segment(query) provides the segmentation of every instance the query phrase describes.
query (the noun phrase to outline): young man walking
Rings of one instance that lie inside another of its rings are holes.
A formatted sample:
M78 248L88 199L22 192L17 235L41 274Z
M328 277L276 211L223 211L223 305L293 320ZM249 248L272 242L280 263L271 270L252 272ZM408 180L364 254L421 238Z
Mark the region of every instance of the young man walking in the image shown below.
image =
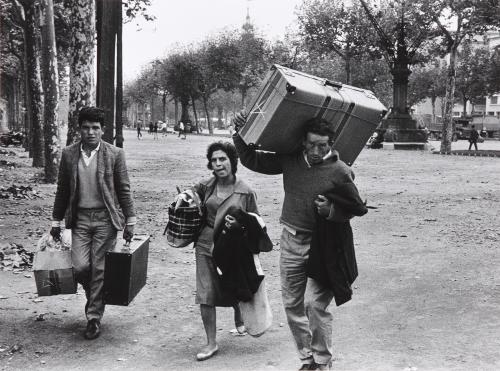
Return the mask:
M62 152L57 188L53 209L53 217L51 234L56 240L60 238L62 221L65 217L65 227L72 230L72 260L76 281L83 286L87 300L85 312L88 321L84 335L86 339L96 339L100 334L100 324L105 308L103 297L104 265L105 252L114 248L118 230L123 230L123 239L132 240L136 218L124 154L123 150L101 140L104 127L104 111L96 107L84 107L80 110L78 121L82 140L67 147Z
M321 119L311 119L305 125L302 151L291 154L280 154L258 151L253 147L247 146L238 133L233 135L233 140L243 165L251 170L265 174L282 174L285 194L280 221L283 225L280 246L280 269L282 298L289 326L297 348L302 365L299 370L318 370L329 369L332 357L332 326L333 318L328 308L334 296L332 290L313 279L307 277L306 268L313 233L316 221L316 212L322 217L328 220L336 220L347 216L341 216L342 211L334 206L324 195L336 185L348 185L353 184L354 175L351 169L338 158L338 153L331 148L334 134L328 122ZM238 114L234 121L236 133L246 123L244 114Z

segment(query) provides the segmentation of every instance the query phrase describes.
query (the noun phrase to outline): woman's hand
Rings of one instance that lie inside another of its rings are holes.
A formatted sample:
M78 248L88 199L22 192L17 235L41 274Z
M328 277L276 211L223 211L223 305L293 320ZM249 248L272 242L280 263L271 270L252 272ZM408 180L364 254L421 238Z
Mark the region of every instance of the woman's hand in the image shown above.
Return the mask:
M229 230L236 228L241 228L241 224L232 216L230 215L226 215L225 218L225 227Z

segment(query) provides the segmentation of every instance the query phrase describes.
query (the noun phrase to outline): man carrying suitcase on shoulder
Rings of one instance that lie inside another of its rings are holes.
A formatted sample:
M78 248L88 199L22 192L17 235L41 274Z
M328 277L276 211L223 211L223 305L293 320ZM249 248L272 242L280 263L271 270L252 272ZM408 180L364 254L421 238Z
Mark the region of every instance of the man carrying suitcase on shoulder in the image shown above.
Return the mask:
M280 247L280 269L282 298L287 318L302 364L300 370L324 370L329 369L332 357L332 316L328 308L334 296L332 291L306 275L306 268L312 235L315 225L315 209L320 216L330 220L339 221L339 210L322 194L336 185L353 183L354 175L351 169L345 163L338 159L338 152L332 149L333 132L329 123L322 119L311 119L306 123L303 141L303 150L292 154L278 154L270 152L257 151L243 141L238 132L246 122L245 114L238 114L234 121L236 133L233 139L242 164L251 170L265 174L283 174L283 179L285 195L280 220L283 225Z
M51 234L57 241L61 234L61 221L65 217L65 227L72 229L72 261L76 281L82 284L86 294L87 301L85 311L88 322L84 335L89 340L97 338L100 334L100 323L105 307L103 299L104 267L105 253L115 247L118 230L123 230L123 238L129 242L132 238L136 219L124 154L123 150L101 140L104 127L104 111L96 107L84 107L80 110L78 121L82 140L63 149L59 171L57 189L53 209L53 217Z

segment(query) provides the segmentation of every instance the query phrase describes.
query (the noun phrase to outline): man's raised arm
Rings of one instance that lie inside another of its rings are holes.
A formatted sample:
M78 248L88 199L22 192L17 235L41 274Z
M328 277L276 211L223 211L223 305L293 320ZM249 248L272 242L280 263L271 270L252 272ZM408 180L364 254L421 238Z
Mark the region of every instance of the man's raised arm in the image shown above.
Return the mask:
M236 132L233 136L233 141L236 148L242 164L249 169L256 172L272 175L275 174L281 174L283 171L281 157L280 155L272 152L267 152L257 151L256 149L249 146L245 143L238 133L239 130L243 127L246 122L246 117L241 113L234 118L234 124Z

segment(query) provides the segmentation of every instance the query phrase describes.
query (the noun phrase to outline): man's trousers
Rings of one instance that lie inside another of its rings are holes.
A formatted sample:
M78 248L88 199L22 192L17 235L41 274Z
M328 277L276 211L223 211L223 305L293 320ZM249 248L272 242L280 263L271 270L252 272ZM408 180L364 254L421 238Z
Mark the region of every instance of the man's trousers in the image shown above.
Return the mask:
M282 298L289 326L296 344L299 356L303 363L310 363L314 360L318 364L329 364L332 357L332 315L327 309L333 298L333 292L306 275L306 266L310 249L311 233L304 233L298 232L295 236L287 230L283 229L280 246L280 266Z
M104 273L104 267L105 253L115 247L116 241L117 231L112 224L108 211L105 209L79 209L77 213L76 223L72 230L72 260L76 281L82 285L85 291L87 299L87 303L85 309L87 320L96 319L100 321L103 315L105 306L103 299Z

